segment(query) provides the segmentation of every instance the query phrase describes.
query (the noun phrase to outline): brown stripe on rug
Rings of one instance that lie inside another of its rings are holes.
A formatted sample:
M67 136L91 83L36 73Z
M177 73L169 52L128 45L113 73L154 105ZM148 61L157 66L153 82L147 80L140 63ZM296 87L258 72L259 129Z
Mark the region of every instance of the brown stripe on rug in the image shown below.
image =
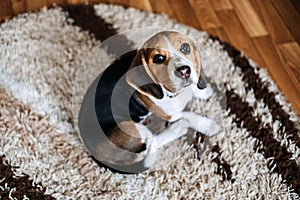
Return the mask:
M73 5L69 6L64 6L63 9L68 13L68 17L72 19L73 19L72 25L79 26L82 30L87 31L94 35L97 40L102 41L108 38L113 35L117 34L117 29L113 28L112 24L106 23L105 20L95 14L94 6L92 5Z
M257 100L263 100L266 105L267 105L274 120L280 120L279 134L284 135L289 135L289 141L294 142L300 149L300 138L299 131L296 127L295 123L289 119L291 116L285 112L281 105L277 102L275 98L276 94L268 89L268 83L263 82L259 74L255 72L254 68L250 65L249 60L236 49L231 45L225 42L222 42L217 38L211 36L210 38L219 42L223 47L223 48L228 54L231 58L234 65L242 70L243 74L242 80L246 83L245 87L248 93L252 89Z
M232 176L232 172L230 164L222 157L222 152L220 147L218 143L213 146L212 147L207 137L203 134L198 132L193 134L195 134L195 135L192 142L188 142L193 144L192 145L195 150L196 150L197 154L197 159L200 161L204 152L208 150L212 152L213 156L214 157L210 160L217 165L217 169L216 169L215 173L221 176L223 181L229 181L234 184L235 180ZM188 136L189 139L193 136Z
M230 164L223 158L222 157L222 150L221 152L219 144L217 144L213 146L211 150L212 153L216 153L216 156L212 159L212 163L213 162L217 164L217 167L216 174L219 174L222 178L223 182L224 181L226 180L231 182L232 183L236 182L234 181L236 180L232 178L232 172Z
M102 42L108 38L114 35L114 42L110 42L101 44L101 48L102 47L109 53L116 55L120 55L121 52L125 52L133 50L133 43L124 36L118 32L118 30L114 28L112 24L108 23L102 18L100 16L96 15L95 10L93 5L69 5L62 8L67 12L69 17L73 20L73 25L78 26L83 30L88 32L92 35L98 40Z
M254 108L249 105L248 103L243 101L242 98L233 91L226 91L227 101L227 105L231 115L235 115L234 120L238 127L246 128L249 132L252 137L258 139L258 143L254 149L255 150L261 152L268 162L268 166L270 170L277 173L282 176L284 182L286 181L287 184L294 189L297 194L300 194L300 168L294 160L292 160L292 153L288 152L285 147L281 146L280 142L276 141L273 137L272 131L269 126L264 127L264 126L260 118L256 118L251 114L254 113Z
M49 195L45 194L46 190L47 189L43 187L41 183L34 183L27 174L21 173L23 174L17 174L15 173L15 169L19 167L17 167L11 166L7 161L3 155L1 156L0 154L0 199L35 199L51 200L56 199Z

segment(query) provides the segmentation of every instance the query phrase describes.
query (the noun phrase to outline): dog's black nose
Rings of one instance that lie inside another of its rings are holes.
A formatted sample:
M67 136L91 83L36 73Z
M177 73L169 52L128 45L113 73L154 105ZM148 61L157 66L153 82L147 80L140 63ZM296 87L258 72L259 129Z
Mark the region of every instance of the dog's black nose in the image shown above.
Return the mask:
M182 66L176 69L175 75L181 78L189 78L191 73L191 69L190 67L185 65L186 66Z

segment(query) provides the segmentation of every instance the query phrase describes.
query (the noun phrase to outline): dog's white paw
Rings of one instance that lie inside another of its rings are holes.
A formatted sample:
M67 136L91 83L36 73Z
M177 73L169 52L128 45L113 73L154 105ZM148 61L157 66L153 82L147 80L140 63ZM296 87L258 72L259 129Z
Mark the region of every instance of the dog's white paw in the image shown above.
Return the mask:
M163 131L159 134L158 135L154 135L151 139L151 142L149 139L149 151L147 152L151 153L155 152L160 148L166 144L170 142L175 140L184 135L188 132L189 125L188 121L184 119L181 119L179 120Z
M170 126L169 131L172 132L173 136L176 133L177 136L180 137L185 134L187 133L189 126L189 125L188 121L184 119L181 119L179 120Z
M206 123L203 128L204 128L204 131L203 132L205 135L212 136L219 132L220 128L216 121L212 119L207 119Z
M153 166L155 163L158 157L157 153L155 152L151 152L153 153L148 153L144 160L144 166L145 168L149 168Z
M194 88L193 91L194 97L202 100L206 100L210 98L213 94L213 90L211 86L210 85L206 85L208 86L204 89L202 89Z
M210 136L215 135L219 130L220 129L218 124L217 124L215 120L202 116L192 112L183 112L183 118L187 120L191 128L192 128L197 131L207 135Z

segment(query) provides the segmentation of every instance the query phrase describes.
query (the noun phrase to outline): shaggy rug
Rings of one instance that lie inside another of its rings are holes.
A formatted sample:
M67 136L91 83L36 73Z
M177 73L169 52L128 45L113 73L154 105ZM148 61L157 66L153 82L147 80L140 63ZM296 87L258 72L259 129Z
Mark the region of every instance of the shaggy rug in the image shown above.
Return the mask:
M165 16L116 6L100 4L93 6L82 6L47 9L42 9L39 13L24 14L0 24L0 171L0 199L163 199L299 199L300 191L300 144L299 119L271 79L265 69L259 69L255 63L229 44L221 42L205 33L175 22ZM178 31L194 39L201 50L203 66L210 83L214 89L214 94L208 101L192 100L188 109L215 119L222 128L217 135L204 139L200 135L186 136L166 146L161 153L161 159L149 170L139 174L129 175L114 173L100 166L94 161L81 140L78 128L78 112L85 92L94 79L117 57L129 49L136 48L158 28ZM113 35L113 42L107 42Z

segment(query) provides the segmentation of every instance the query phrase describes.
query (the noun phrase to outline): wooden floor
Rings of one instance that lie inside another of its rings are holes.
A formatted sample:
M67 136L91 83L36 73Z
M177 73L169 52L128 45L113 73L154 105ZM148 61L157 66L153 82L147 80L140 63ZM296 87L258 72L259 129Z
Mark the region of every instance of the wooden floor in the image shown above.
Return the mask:
M101 2L122 5L128 7L134 7L143 10L166 14L171 18L209 33L233 45L255 61L261 67L267 68L269 72L278 85L280 90L285 94L298 114L300 116L300 49L299 45L300 39L300 0L93 0L89 2L97 3ZM13 15L28 10L35 10L45 5L51 5L52 3L63 4L67 3L71 4L87 2L86 0L0 0L0 21Z

